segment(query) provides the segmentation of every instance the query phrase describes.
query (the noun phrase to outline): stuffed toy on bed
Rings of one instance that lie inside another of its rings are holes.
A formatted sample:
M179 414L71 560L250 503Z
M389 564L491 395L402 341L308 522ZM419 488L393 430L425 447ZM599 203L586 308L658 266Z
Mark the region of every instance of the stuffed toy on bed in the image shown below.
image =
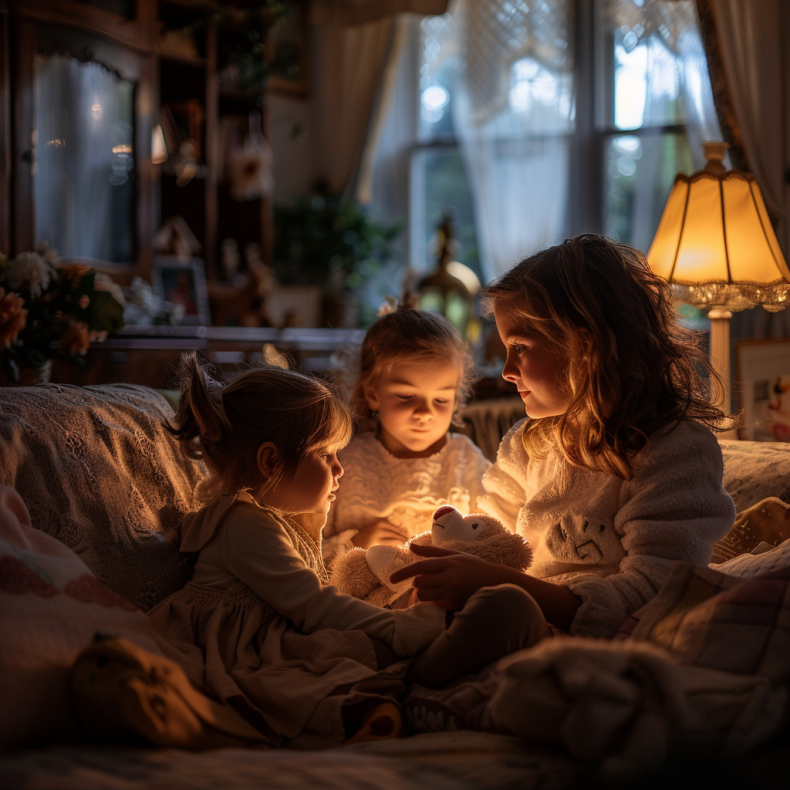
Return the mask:
M379 606L403 604L412 585L412 578L393 585L389 580L390 575L398 569L422 558L410 551L410 544L432 545L467 553L495 563L524 571L532 562L532 549L524 538L509 531L497 520L489 516L478 514L464 516L454 506L440 506L434 513L432 529L411 539L399 547L376 545L367 550L356 548L336 560L333 566L330 581L339 591Z

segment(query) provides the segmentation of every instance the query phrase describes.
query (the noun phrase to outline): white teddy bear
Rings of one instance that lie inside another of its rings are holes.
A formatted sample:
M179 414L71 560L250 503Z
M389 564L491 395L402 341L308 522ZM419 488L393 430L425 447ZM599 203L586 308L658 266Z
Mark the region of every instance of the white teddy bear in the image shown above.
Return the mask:
M495 563L523 571L532 563L532 549L524 538L509 531L497 520L487 515L477 514L464 516L454 507L445 504L434 512L432 529L413 538L399 547L376 545L367 550L356 548L336 560L333 566L330 581L339 591L380 606L402 604L406 593L412 586L412 578L393 585L388 578L398 569L422 558L410 551L410 544L432 545L467 553Z

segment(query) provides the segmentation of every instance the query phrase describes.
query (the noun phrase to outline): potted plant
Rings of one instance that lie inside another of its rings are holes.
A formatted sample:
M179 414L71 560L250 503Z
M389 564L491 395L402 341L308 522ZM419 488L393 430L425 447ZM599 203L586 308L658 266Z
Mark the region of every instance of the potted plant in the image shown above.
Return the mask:
M275 275L282 284L307 284L323 286L325 295L325 322L333 326L357 325L360 319L356 316L354 293L378 272L391 255L393 242L402 231L402 224L383 225L372 220L359 204L336 195L318 194L311 198L303 197L288 205L279 204L274 207L274 240L273 251Z
M11 261L0 252L0 376L5 384L28 385L48 381L52 358L57 358L80 363L92 342L104 340L108 335L122 328L125 301L120 287L106 275L80 263L55 267L56 253L44 244L36 252L22 252Z

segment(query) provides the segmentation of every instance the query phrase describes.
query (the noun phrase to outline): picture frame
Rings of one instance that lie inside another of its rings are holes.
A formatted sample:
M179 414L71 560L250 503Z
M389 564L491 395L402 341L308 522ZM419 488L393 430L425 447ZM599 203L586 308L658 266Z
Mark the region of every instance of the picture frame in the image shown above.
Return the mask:
M180 325L211 325L211 315L203 260L199 258L184 259L172 256L156 256L153 261L152 282L155 293L165 301L184 305L185 313Z
M790 338L744 340L735 344L735 354L738 401L744 417L743 424L739 429L739 438L744 440L774 442L790 442Z

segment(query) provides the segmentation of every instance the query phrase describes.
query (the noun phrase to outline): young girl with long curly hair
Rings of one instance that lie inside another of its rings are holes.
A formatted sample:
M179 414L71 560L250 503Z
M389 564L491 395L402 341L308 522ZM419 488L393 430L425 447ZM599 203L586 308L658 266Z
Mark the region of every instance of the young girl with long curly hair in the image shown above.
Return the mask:
M657 593L674 562L708 563L713 544L727 532L734 520L734 503L722 487L722 455L714 432L731 427L732 421L710 402L708 390L722 385L693 334L679 323L668 283L652 273L640 251L597 235L583 235L527 258L488 287L484 297L508 352L502 376L516 385L528 415L503 438L496 462L485 477L481 508L530 540L535 560L526 574L432 546L412 548L426 558L395 573L393 582L414 576L418 597L454 612L479 588L508 583L519 587L531 595L548 624L571 634L612 637L626 619Z

